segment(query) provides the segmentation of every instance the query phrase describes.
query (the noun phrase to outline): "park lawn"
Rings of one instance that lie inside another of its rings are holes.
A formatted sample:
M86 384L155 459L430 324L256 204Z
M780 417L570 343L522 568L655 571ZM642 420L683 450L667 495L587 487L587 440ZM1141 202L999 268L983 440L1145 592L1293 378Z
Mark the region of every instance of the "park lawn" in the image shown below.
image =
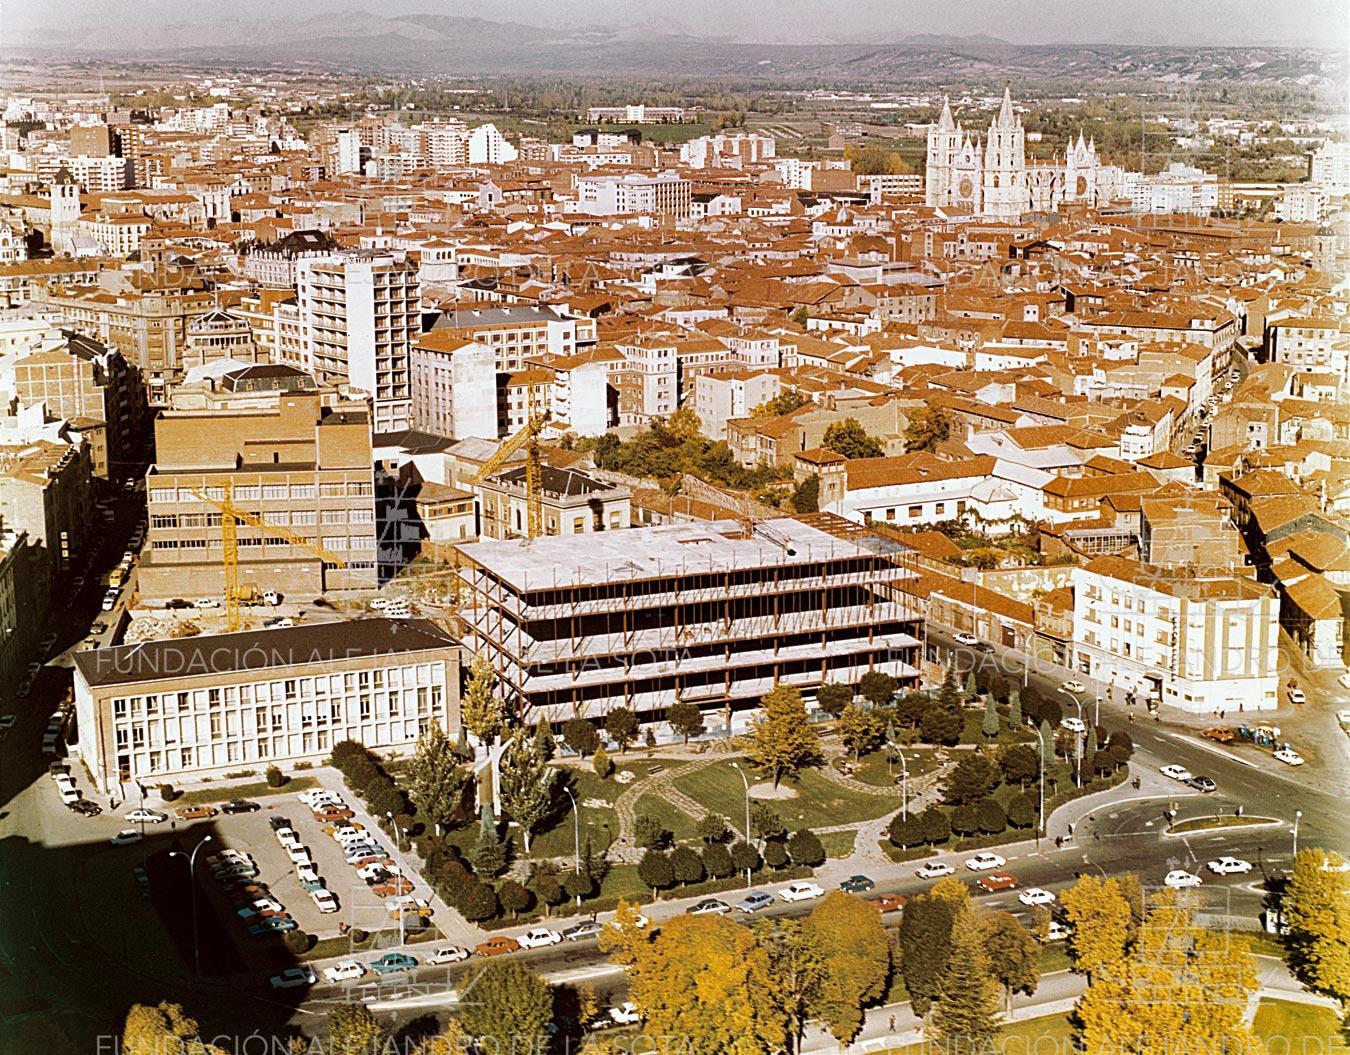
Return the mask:
M1342 1036L1337 1016L1327 1008L1280 1000L1264 1000L1258 1007L1253 1024L1254 1031L1267 1045L1270 1051L1315 1052L1325 1055L1345 1055L1349 1050Z
M1194 818L1175 824L1166 829L1167 834L1181 834L1205 830L1232 828L1256 825L1274 825L1281 822L1273 818L1256 816L1236 816L1229 814Z
M273 787L262 781L251 783L217 787L204 787L182 792L173 800L173 806L177 806L223 802L237 798L248 799L281 794L298 793L317 786L318 782L316 778L309 776L296 776L280 787Z
M692 840L697 838L696 826L697 820L671 804L660 796L659 792L649 792L639 796L634 803L634 816L648 815L657 820L678 841Z
M789 830L826 827L869 820L894 812L898 806L896 795L872 795L856 792L837 784L809 768L794 778L784 778L780 784L797 791L797 798L764 798L764 802L775 810ZM676 787L712 811L728 818L734 823L745 815L745 790L740 773L730 767L731 758L727 765L712 766L675 778Z
M859 762L853 764L852 779L891 791L900 787L901 767L898 759L889 765L885 751L879 750L862 756ZM936 751L932 749L913 748L905 750L905 757L911 782L936 768L937 764Z
M999 715L999 734L994 737L987 737L983 734L982 727L984 713L982 709L967 709L963 711L963 726L960 742L964 744L1007 744L1023 742L1034 742L1035 734L1028 726L1013 727L1009 725L1006 716Z
M847 857L853 852L856 836L856 831L842 831L821 833L819 837L828 857L834 859Z

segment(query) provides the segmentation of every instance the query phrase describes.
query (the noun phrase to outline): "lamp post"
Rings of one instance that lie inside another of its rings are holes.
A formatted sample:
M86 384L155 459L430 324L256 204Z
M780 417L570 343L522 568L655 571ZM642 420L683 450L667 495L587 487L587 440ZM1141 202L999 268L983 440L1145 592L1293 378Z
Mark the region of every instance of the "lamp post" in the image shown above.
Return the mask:
M1094 861L1090 860L1088 856L1085 854L1082 859L1084 863L1091 865L1099 871L1104 881L1108 878L1107 874L1102 866Z
M750 789L748 778L737 762L731 762L732 767L742 778L745 789L745 816L744 835L747 846L751 846L750 817ZM747 866L746 871L747 888L751 883L751 870Z
M574 871L580 877L580 851L579 828L579 807L573 793L569 787L563 784L563 790L573 805L574 821ZM579 908L581 901L580 894L576 896L576 902Z
M190 887L194 958L194 973L200 977L200 953L195 872L195 862L197 854L204 844L213 841L213 835L207 834L201 838L190 853L185 853L179 850L170 850L169 857L183 857L188 863Z
M395 820L393 812L385 812L395 835L396 849L400 878L406 878L407 872L402 856L401 843L401 831ZM399 919L400 949L406 946L405 924L406 906L401 906L399 910Z
M1299 824L1302 814L1302 810L1295 810L1295 819L1292 831L1292 848L1295 859L1298 852L1298 836Z
M1038 746L1039 770L1039 786L1038 823L1036 835L1036 845L1039 850L1039 841L1044 830L1045 817L1044 810L1045 742L1038 729L1036 735Z
M1094 727L1100 727L1100 705L1102 699L1100 695L1095 695L1094 716Z
M902 768L902 819L907 820L907 796L908 772L907 763L903 751L899 746L892 743L891 746L900 760Z
M1075 785L1081 790L1081 771L1083 740L1083 733L1075 730ZM1080 728L1082 725L1082 713L1083 703L1075 694L1062 687L1058 691L1070 697L1076 705Z

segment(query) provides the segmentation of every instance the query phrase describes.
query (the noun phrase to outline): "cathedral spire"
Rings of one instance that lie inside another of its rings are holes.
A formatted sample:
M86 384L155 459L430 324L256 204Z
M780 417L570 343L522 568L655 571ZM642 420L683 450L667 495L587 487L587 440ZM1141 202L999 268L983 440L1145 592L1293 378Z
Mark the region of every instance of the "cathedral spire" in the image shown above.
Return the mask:
M944 96L944 101L942 111L938 123L938 129L941 131L952 131L955 127L948 97Z
M1001 127L1009 128L1013 126L1015 118L1010 92L1010 86L1005 86L1005 93L997 117L997 124Z

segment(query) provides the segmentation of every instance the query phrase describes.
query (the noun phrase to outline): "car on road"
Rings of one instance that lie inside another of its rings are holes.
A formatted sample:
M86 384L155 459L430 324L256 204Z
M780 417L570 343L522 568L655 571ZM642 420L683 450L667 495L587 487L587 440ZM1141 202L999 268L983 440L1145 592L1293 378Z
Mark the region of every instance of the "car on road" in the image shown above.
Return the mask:
M1018 884L1017 878L1010 873L1000 871L981 877L976 884L981 890L988 892L997 892L1016 888Z
M690 915L722 915L731 911L731 906L717 898L707 898L697 903L686 912Z
M80 799L74 802L67 803L68 808L74 812L83 816L91 817L100 815L102 811L101 807L90 800Z
M371 962L370 966L375 972L381 974L402 972L413 968L418 964L416 958L405 953L395 952L389 952Z
M1182 888L1197 887L1202 885L1202 880L1197 876L1184 870L1177 869L1169 872L1164 879L1164 885L1170 888Z
M190 805L177 809L176 814L179 819L189 820L208 819L216 816L218 811L215 807L204 805Z
M813 883L805 881L798 881L790 884L778 892L778 897L784 901L790 903L816 899L824 896L824 889Z
M118 597L118 591L114 588L110 588L106 591L101 604L101 611L112 611L116 605Z
M1080 735L1086 733L1086 724L1079 718L1070 716L1062 719L1059 723L1060 727Z
M1303 765L1305 761L1301 755L1291 748L1287 746L1274 752L1273 757L1277 760L1291 766L1298 766Z
M865 875L855 874L840 882L839 889L849 893L861 893L875 888L875 882Z
M736 910L745 913L754 913L773 905L773 899L771 895L761 891L752 891L733 906Z
M977 854L966 860L965 865L967 869L974 871L986 871L1001 868L1006 864L1006 860L999 855L985 851Z
M604 928L597 922L588 920L576 924L564 930L561 937L568 941L578 941L598 936Z
M133 823L161 823L168 820L167 815L158 811L146 808L136 808L124 815L124 819Z
M323 973L325 978L331 982L335 982L358 979L364 976L366 969L364 964L354 959L340 962L325 969Z
M635 1025L641 1023L641 1014L635 1004L629 1000L609 1009L608 1013L613 1022L617 1025Z
M1062 683L1060 687L1063 691L1076 694L1085 692L1086 688L1084 684L1076 680L1069 680Z
M278 989L286 989L310 986L317 982L317 977L313 969L308 966L289 967L269 979L271 987Z
M262 625L264 629L289 628L295 625L294 621L289 617L276 617L265 620Z
M973 635L968 633L962 632L954 635L953 640L958 644L967 647L974 647L979 644L979 639Z
M1226 744L1231 742L1235 738L1235 734L1232 729L1225 727L1212 727L1203 731L1202 735L1206 738L1221 744Z
M1029 907L1054 903L1057 897L1053 892L1037 887L1033 887L1027 889L1018 895L1018 901L1022 904Z
M1193 777L1186 782L1188 785L1204 793L1211 793L1217 790L1217 784L1213 779L1207 776L1199 775Z
M433 951L425 962L434 965L457 963L466 960L470 955L468 950L458 946L444 946Z
M921 879L939 878L953 875L955 871L952 865L942 862L929 862L916 869L915 876Z
M257 802L241 799L234 799L223 804L220 808L222 813L229 814L239 814L259 811L262 807Z
M520 936L517 940L521 947L528 949L540 948L558 944L562 941L562 937L558 932L542 927L537 927Z
M1252 870L1251 862L1229 856L1221 856L1221 857L1208 862L1206 867L1212 872L1219 875L1238 874L1246 874Z
M1159 771L1163 775L1171 779L1181 782L1187 782L1193 779L1193 774L1184 767L1176 764L1171 764L1160 767Z
M881 896L874 902L879 912L884 913L901 910L907 902L908 898L902 895L886 894Z
M474 952L481 956L497 956L517 951L522 947L515 939L502 935L496 935L475 946Z
M135 844L143 841L143 836L138 830L132 829L124 829L113 836L109 838L109 843L114 846L122 846Z
M1288 696L1290 703L1297 705L1304 705L1307 701L1306 695L1302 689L1297 687L1291 687L1288 692Z
M197 599L193 602L193 606L198 609L214 609L220 607L221 603L219 598L210 597L208 598L201 598Z

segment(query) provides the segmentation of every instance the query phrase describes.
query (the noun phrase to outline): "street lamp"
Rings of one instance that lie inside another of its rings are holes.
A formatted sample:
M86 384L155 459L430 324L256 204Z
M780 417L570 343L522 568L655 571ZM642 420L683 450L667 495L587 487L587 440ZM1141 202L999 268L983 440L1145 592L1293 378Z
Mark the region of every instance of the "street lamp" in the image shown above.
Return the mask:
M1292 846L1294 858L1297 856L1298 848L1298 836L1299 824L1302 814L1302 810L1295 810L1295 819L1292 832Z
M402 857L401 840L401 830L395 820L395 814L387 811L386 816L394 830L398 860L399 874L402 879L407 877L406 863ZM406 945L405 923L406 905L400 907L399 916L400 949ZM399 884L400 889L403 884Z
M1076 759L1075 772L1075 785L1081 790L1082 751L1084 734L1075 730L1075 755ZM1062 687L1058 691L1070 697L1076 705L1080 727L1082 726L1082 713L1083 703L1075 694Z
M1045 750L1045 740L1038 729L1036 736L1038 747L1039 769L1039 803L1038 810L1039 816L1036 837L1036 845L1039 850L1039 841L1044 830L1045 825L1044 802Z
M1094 861L1090 860L1086 853L1082 858L1084 864L1089 864L1096 868L1100 873L1104 881L1108 878L1107 874L1102 866Z
M1100 695L1096 695L1095 699L1094 714L1094 727L1100 727L1100 705L1102 699Z
M195 870L195 860L198 852L205 844L213 840L213 835L207 834L201 838L190 853L185 853L180 850L170 850L169 857L182 857L188 862L190 886L194 957L194 973L200 977L200 961L199 928L198 921Z
M732 768L736 770L741 777L745 786L745 818L744 835L747 846L751 846L750 819L750 789L748 778L737 762L731 762ZM746 871L747 886L751 885L751 869L747 866Z
M564 784L562 789L571 801L573 807L575 844L574 845L574 871L580 877L580 851L579 828L579 807L571 789ZM576 900L578 907L580 906L581 898L578 893Z
M902 819L907 820L907 796L908 774L907 762L901 748L892 742L891 746L895 753L899 757L902 767Z

